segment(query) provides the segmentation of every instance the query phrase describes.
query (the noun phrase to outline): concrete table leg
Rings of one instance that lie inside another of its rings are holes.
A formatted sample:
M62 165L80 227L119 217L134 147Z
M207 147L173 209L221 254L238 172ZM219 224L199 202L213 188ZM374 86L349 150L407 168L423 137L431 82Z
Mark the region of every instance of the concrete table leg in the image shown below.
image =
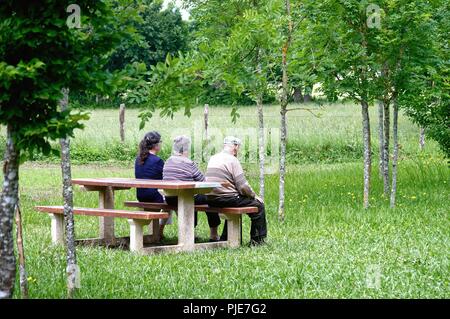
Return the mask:
M114 217L99 217L99 229L100 237L106 240L113 241L115 237L114 232ZM104 190L99 190L99 208L106 209L114 209L114 192L112 187L105 187Z
M144 226L149 224L151 222L148 220L128 219L128 223L130 224L130 251L137 252L142 252L144 246L143 245L143 228Z
M55 244L64 244L64 215L62 214L50 214L51 220L51 232L52 242Z
M234 247L232 248L239 247L241 244L241 238L242 234L241 229L241 220L242 216L241 215L231 214L226 214L226 218L228 221L228 243L229 247Z
M192 190L183 190L178 192L177 197L178 195L178 244L183 246L182 251L190 251L194 250L195 241L194 220L194 194Z

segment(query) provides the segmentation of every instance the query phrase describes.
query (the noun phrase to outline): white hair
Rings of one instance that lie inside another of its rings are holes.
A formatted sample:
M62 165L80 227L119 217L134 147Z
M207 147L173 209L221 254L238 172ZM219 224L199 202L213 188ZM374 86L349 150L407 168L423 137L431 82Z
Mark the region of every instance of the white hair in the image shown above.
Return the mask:
M172 151L173 154L176 155L182 154L190 150L191 139L187 136L186 135L182 135L174 138L173 142Z

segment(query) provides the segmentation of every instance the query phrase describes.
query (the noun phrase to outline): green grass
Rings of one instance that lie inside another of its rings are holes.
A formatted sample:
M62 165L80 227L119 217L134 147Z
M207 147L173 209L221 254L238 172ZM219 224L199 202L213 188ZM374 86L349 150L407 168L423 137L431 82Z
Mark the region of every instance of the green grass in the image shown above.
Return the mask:
M266 175L266 201L269 235L269 245L256 248L223 249L203 252L141 256L115 249L77 247L77 252L81 273L81 298L379 298L449 298L449 247L449 169L435 142L427 141L425 152L418 152L418 128L402 115L399 124L401 149L397 208L390 210L388 200L382 196L382 184L377 171L376 109L371 107L374 161L370 210L362 210L361 116L359 107L352 105L327 105L321 111L320 119L306 112L289 112L289 162L286 180L286 222L277 222L278 174ZM65 253L63 248L52 246L50 235L50 220L48 216L34 211L33 206L62 204L61 173L56 159L36 157L47 162L28 162L20 168L20 193L24 219L25 246L31 298L65 298ZM83 131L77 131L72 143L73 177L133 177L132 160L136 153L137 144L144 132L138 130L138 110L126 110L126 144L119 144L118 110L95 110ZM160 130L165 142L162 157L169 155L171 137L177 134L191 134L197 146L202 132L202 108L195 108L190 119L178 114L172 119L153 117L144 130ZM210 111L210 125L215 143L220 143L222 133L243 136L250 131L256 133L257 122L255 107L241 107L241 116L236 124L231 123L228 107L212 107ZM76 238L97 237L97 218L76 216ZM75 187L75 206L94 207L98 205L97 193L83 192ZM266 105L266 127L279 128L279 107ZM244 166L250 182L256 187L258 175L257 165L249 160ZM116 206L122 209L124 200L135 200L134 190L116 192ZM197 233L205 240L208 235L206 218L201 213ZM380 288L370 288L366 281L374 270L380 274ZM116 233L121 237L129 234L126 220L116 220ZM177 224L167 227L168 240L176 240ZM249 218L244 217L244 243L249 240ZM4 129L0 129L0 148L3 147ZM19 297L18 288L14 296Z
M146 125L144 131L139 131L139 109L128 109L126 113L126 143L120 143L119 130L118 109L103 109L91 111L91 119L85 123L86 127L83 131L77 130L72 145L72 158L74 163L84 164L95 162L120 162L133 160L136 155L138 143L146 131L157 130L162 134L164 144L162 153L164 157L169 156L172 138L181 134L187 134L192 137L194 150L200 150L203 131L203 108L193 108L191 118L184 116L183 112L176 113L173 119L160 117L156 114ZM349 162L362 159L361 114L359 106L351 104L327 104L320 108L315 105L306 106L314 109L317 117L306 111L293 111L288 113L288 162L292 164ZM230 107L210 107L210 128L211 144L218 149L225 134L240 136L245 142L250 142L256 152L257 138L257 119L255 106L244 106L239 108L240 117L235 124L231 122ZM417 155L419 134L418 127L401 114L399 121L399 136L403 157L413 158ZM279 127L279 105L265 105L265 127L271 130L273 141L278 141L277 134ZM377 115L376 107L370 106L373 152L378 154ZM440 154L435 142L427 140L427 152L434 155ZM50 158L37 155L33 158L37 161L58 162L60 158L54 157ZM3 148L4 129L0 133L0 156ZM201 161L200 152L196 152L196 160Z
M392 210L382 195L382 183L374 170L372 206L368 211L362 210L362 165L358 163L345 163L330 165L290 165L286 183L287 194L286 221L282 223L277 222L277 175L267 175L267 210L269 229L269 244L263 247L253 248L225 249L203 252L141 256L125 251L111 249L78 247L77 251L81 274L80 298L362 298L450 298L449 281L449 189L450 177L446 163L438 159L428 157L400 162L398 207ZM32 211L35 204L48 205L61 203L61 180L59 166L28 163L21 168L21 197L24 216L25 249L32 298L63 298L65 294L65 255L64 248L51 246L49 216ZM73 167L73 177L111 176L130 177L134 174L131 166L90 165ZM76 232L78 239L97 236L98 222L96 218L76 216ZM75 205L96 207L98 200L95 193L83 192L75 188ZM367 287L367 275L374 266L380 273L380 289ZM134 200L134 191L117 191L116 203L120 208L124 200ZM207 238L208 230L205 216L201 214L197 233L203 238ZM121 219L116 224L118 235L128 235L128 224ZM244 242L249 240L249 218L244 217ZM167 226L167 236L174 239L177 227ZM252 185L256 184L256 172L250 169L249 174Z

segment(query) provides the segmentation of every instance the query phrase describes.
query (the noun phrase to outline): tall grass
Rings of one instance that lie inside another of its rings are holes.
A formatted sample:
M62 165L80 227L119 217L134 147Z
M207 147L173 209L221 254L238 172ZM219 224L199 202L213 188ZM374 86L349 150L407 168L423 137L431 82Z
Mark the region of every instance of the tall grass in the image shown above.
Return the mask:
M139 130L139 109L128 109L126 113L126 143L120 143L119 130L118 109L104 109L91 111L91 119L85 123L86 129L77 131L72 142L72 158L75 163L133 161L137 152L137 145L146 131L156 130L161 133L164 140L162 158L169 156L172 137L181 134L187 134L192 137L195 150L201 150L203 134L203 111L201 107L193 108L191 117L187 117L181 112L175 114L173 118L161 118L157 114L148 122L143 131ZM332 104L319 107L311 105L318 117L306 111L293 111L288 113L288 137L287 158L289 163L313 163L320 162L329 163L355 161L362 158L361 117L358 106L350 104ZM229 107L210 107L210 143L212 150L219 148L223 136L229 134L240 136L249 143L248 152L241 155L243 159L256 159L257 131L256 109L251 106L240 107L240 115L236 123L232 123ZM414 158L418 152L419 128L401 114L399 124L399 137L402 149L401 153L403 157ZM279 142L278 133L280 122L278 105L264 105L265 125L272 133L272 144L275 151ZM378 154L377 116L375 107L370 107L371 116L373 153ZM440 154L437 145L432 141L427 140L427 152L435 155ZM58 162L59 158L36 155L34 161ZM0 146L2 137L5 133L0 130ZM201 161L202 157L197 154L196 160ZM268 134L266 140L271 140Z

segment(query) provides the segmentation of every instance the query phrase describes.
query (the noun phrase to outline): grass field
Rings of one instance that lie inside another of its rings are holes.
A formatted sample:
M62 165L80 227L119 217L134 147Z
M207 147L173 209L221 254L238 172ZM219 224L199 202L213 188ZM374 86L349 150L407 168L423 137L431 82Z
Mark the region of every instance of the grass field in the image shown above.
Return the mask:
M72 156L74 163L84 164L93 162L112 163L132 161L136 154L137 146L145 131L158 130L164 139L163 156L170 154L171 139L177 135L187 134L192 137L194 150L201 149L203 130L203 108L193 108L191 117L184 116L183 112L176 113L173 119L154 116L147 124L143 131L139 130L139 109L128 109L126 113L126 142L120 144L118 110L104 109L91 111L91 119L85 123L86 127L83 131L77 130L72 144ZM288 143L288 160L291 164L348 162L362 159L361 114L360 107L352 104L327 104L322 107L312 104L305 107L314 109L314 115L305 111L293 111L288 113L289 138ZM230 134L240 136L249 146L249 154L255 158L257 139L257 118L255 108L248 106L239 107L240 118L232 124L229 107L210 107L210 116L209 133L212 145L219 148L223 136ZM402 158L414 158L418 150L419 128L401 114L399 121L399 136L402 149ZM270 148L277 147L279 123L279 105L265 105L265 113L266 139L274 142ZM373 105L370 109L371 117L373 152L378 153L377 110ZM437 144L427 139L427 153L439 155ZM39 161L59 162L59 158L48 158L37 155L35 159ZM201 161L200 151L194 154L196 161ZM0 133L0 142L4 133L4 128ZM2 143L0 143L0 153L2 153ZM305 105L292 105L293 108Z
M400 171L398 208L390 210L387 202L381 195L380 180L374 179L373 207L367 211L361 210L361 165L356 163L316 166L311 165L291 167L287 178L287 221L281 225L276 219L277 179L275 175L267 176L267 209L269 228L269 243L266 247L229 249L187 254L170 254L151 256L138 256L125 251L100 248L78 248L77 253L82 275L80 297L85 298L315 298L403 297L410 298L433 297L450 298L449 281L449 212L448 207L450 179L446 165L438 162L426 164L422 162L403 162ZM65 297L65 253L61 247L51 247L49 217L33 211L33 204L49 205L61 203L60 188L60 171L58 166L25 165L21 172L21 196L24 213L24 229L31 298ZM76 177L101 176L132 176L132 168L77 166L72 174ZM76 216L76 233L78 238L97 236L98 219ZM75 194L75 205L96 207L97 201L96 195L77 190ZM117 192L116 203L134 199L134 191ZM203 238L207 238L207 226L205 216L201 214L198 233ZM116 225L119 235L127 235L128 227L126 221L118 221ZM248 241L249 219L244 217L244 241ZM379 287L368 286L374 275L379 277ZM176 225L168 227L168 238L175 237Z
M374 161L370 210L362 210L362 161L342 155L338 161L299 161L289 164L286 183L286 222L277 222L278 174L268 174L266 181L266 202L269 232L268 245L255 248L223 249L205 252L141 256L115 249L78 247L77 251L81 274L80 298L366 298L450 298L449 280L450 222L449 216L450 176L447 162L443 160L434 143L428 141L425 152L419 154L417 150L418 129L402 116L400 124L402 155L399 166L398 207L390 210L388 200L382 196L382 184ZM50 163L28 162L20 168L20 192L24 221L25 246L31 298L65 298L65 255L64 248L51 246L49 216L33 211L33 205L62 204L60 166ZM290 144L316 147L327 144L360 144L360 112L356 106L326 107L321 119L305 114L290 117ZM115 110L94 111L85 131L78 133L73 143L99 149L118 138ZM110 162L73 165L73 177L133 177L133 169L131 161ZM146 128L163 131L163 138L171 133L174 126L198 129L194 121L178 115L172 120L154 118ZM94 218L76 216L76 234L78 238L97 236L98 220ZM143 133L137 130L136 110L127 112L127 144L134 144ZM75 190L75 206L95 207L98 203L96 194ZM231 128L226 108L213 108L211 122L222 129ZM253 108L242 108L238 126L252 127L256 121ZM116 205L120 209L124 200L135 200L134 190L117 192ZM278 120L276 107L267 107L267 125L276 127ZM245 165L250 182L257 188L257 165ZM204 239L208 236L206 217L201 214L197 234ZM128 235L128 223L119 219L115 224L118 235ZM249 241L249 218L244 217L244 243ZM168 241L175 239L177 226L167 226ZM196 109L192 118L201 119L201 109ZM377 148L375 131L373 148Z

